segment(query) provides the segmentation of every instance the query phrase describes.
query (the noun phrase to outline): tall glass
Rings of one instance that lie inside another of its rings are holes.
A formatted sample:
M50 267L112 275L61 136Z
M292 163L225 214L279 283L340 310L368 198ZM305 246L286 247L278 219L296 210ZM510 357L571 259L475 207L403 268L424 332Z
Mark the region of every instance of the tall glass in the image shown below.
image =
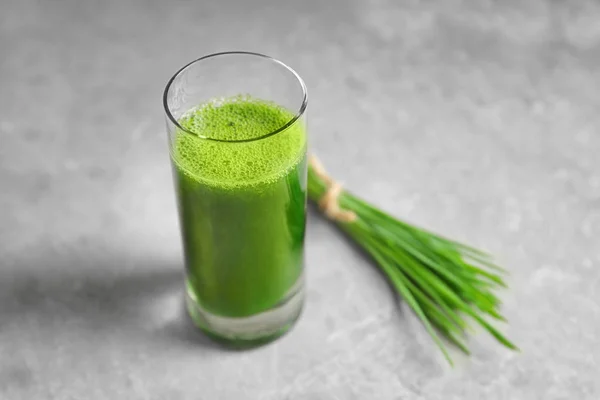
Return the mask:
M306 215L307 163L306 157L307 145L305 113L307 105L306 87L299 75L283 63L265 55L246 52L227 52L205 56L181 68L169 81L164 92L164 104L185 261L188 311L195 324L211 337L238 346L252 345L274 339L288 330L300 315L304 299L303 284L303 251Z

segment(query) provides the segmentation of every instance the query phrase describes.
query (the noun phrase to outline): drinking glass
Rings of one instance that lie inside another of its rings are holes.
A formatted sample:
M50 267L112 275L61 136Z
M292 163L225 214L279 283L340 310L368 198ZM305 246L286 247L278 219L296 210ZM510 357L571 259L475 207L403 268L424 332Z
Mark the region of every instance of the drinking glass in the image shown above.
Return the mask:
M306 87L300 76L284 63L265 55L247 52L223 52L202 57L184 66L168 81L163 98L186 271L186 302L189 315L196 325L211 337L235 346L255 345L274 339L291 328L301 313L304 300L304 242L306 219L307 174Z

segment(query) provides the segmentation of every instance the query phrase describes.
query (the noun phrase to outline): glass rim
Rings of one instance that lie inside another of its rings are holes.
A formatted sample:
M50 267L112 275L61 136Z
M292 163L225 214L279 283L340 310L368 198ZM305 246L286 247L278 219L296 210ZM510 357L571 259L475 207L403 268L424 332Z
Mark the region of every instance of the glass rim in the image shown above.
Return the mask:
M300 119L304 113L307 107L308 97L306 85L300 75L288 65L277 59L267 55L255 52L243 51L227 51L209 54L196 59L188 63L179 69L169 80L164 90L163 97L163 107L168 119L180 130L184 132L206 140L218 142L232 143L251 142L261 140L286 130ZM273 62L283 67L294 76L300 84L302 91L302 101L300 106L293 117L286 123L277 129L255 138L234 140L217 139L202 135L182 127L172 113L169 106L168 95L170 89L175 79L183 72L193 65L204 60L216 57L229 55L241 55L259 57Z

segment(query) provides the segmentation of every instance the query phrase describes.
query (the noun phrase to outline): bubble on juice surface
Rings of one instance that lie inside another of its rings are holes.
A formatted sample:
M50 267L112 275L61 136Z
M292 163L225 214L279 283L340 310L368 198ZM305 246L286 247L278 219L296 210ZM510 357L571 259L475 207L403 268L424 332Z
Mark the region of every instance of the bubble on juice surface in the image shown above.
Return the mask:
M275 181L298 163L305 151L306 140L304 128L300 120L280 132L295 116L290 111L274 103L252 98L248 96L236 96L229 98L214 99L185 113L179 122L182 127L190 133L181 131L176 138L173 158L178 166L199 180L223 187L235 187Z

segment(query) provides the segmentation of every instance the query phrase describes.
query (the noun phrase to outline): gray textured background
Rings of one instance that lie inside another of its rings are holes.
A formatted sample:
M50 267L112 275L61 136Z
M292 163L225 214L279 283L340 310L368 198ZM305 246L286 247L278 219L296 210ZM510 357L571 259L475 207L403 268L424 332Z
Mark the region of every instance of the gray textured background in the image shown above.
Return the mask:
M600 269L600 136L600 2L588 0L301 1L62 1L2 0L0 14L0 399L119 399L400 400L434 399L600 399ZM333 173L353 190L399 216L488 249L511 271L511 290L502 294L510 324L504 331L522 347L523 354L508 353L483 334L470 340L474 355L450 371L413 316L395 300L379 273L328 224L312 213L307 234L308 298L303 318L292 333L267 347L244 353L218 350L194 331L181 311L182 272L179 240L160 98L165 81L181 65L205 53L233 49L253 50L273 55L297 69L309 85L312 146Z

